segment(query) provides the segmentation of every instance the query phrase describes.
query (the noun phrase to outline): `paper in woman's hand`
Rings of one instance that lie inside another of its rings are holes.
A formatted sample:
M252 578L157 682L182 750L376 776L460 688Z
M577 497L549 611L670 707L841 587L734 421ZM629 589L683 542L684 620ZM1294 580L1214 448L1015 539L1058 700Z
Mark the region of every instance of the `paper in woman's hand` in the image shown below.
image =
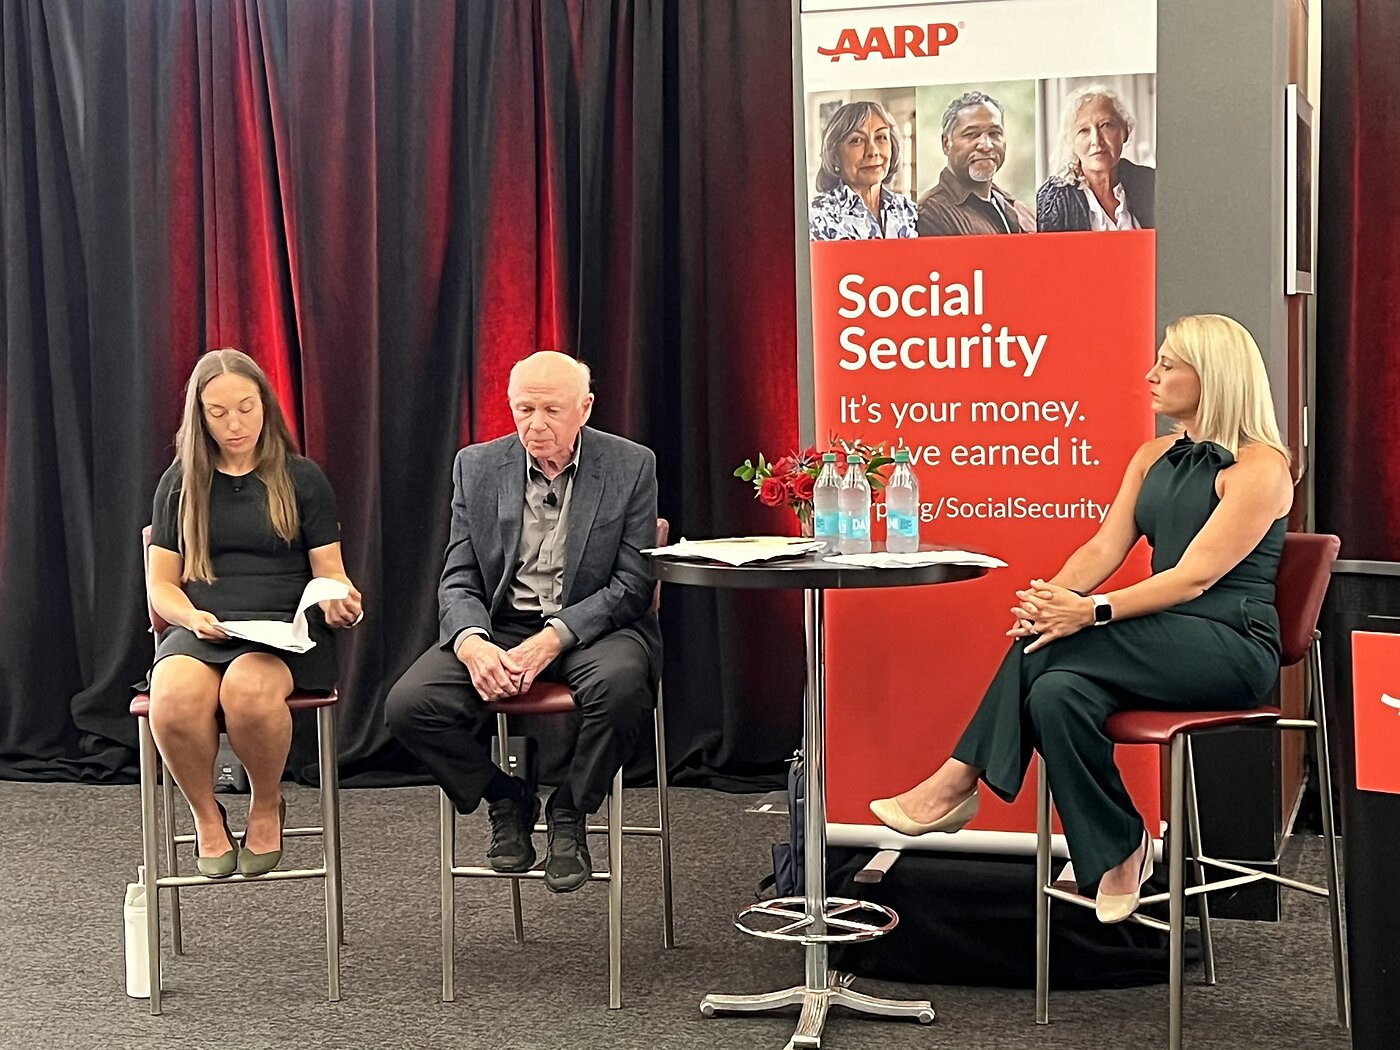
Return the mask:
M232 638L250 641L295 653L305 653L317 644L310 638L306 620L306 611L314 604L329 600L343 599L349 596L350 588L343 582L318 576L309 582L303 592L292 622L276 620L245 620L219 621L218 626Z

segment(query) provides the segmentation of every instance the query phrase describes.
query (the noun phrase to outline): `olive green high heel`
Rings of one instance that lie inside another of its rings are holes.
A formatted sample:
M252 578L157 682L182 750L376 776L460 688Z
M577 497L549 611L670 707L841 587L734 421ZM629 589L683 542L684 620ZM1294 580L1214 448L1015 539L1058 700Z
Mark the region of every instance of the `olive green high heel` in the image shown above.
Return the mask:
M279 804L279 845L277 849L264 853L257 853L244 846L238 851L237 862L237 871L245 877L254 877L263 875L275 869L280 862L283 853L282 828L285 824L286 806L284 798Z
M200 875L213 879L227 878L233 875L238 867L240 849L239 844L229 827L227 812L222 805L216 801L230 846L229 850L215 857L200 857L199 852L199 842L197 825L195 832L195 851L196 868Z

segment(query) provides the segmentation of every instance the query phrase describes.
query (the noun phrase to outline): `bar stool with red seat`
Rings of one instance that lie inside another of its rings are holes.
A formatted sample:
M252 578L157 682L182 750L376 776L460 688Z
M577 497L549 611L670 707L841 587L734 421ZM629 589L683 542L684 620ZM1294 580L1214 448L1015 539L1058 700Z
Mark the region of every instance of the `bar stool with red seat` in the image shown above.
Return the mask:
M159 774L159 755L149 723L149 693L135 695L128 710L138 718L143 859L141 880L147 901L146 925L151 1014L161 1014L160 961L160 914L158 889L167 889L171 904L172 944L177 955L184 954L179 894L180 888L247 883L268 883L317 878L325 881L328 1000L340 1001L340 946L344 941L342 900L339 789L334 712L339 693L333 691L327 695L294 692L286 699L290 711L316 710L317 716L322 825L284 829L283 838L318 836L322 839L322 864L317 868L279 869L250 879L240 875L217 879L179 873L177 845L195 843L194 834L175 834L174 777ZM158 826L156 787L158 779L161 785L164 837L168 874L159 875ZM147 599L151 631L158 637L168 626ZM150 528L143 529L143 562L150 539Z
M590 880L609 884L608 922L609 1009L621 1007L622 845L624 835L651 837L659 839L663 914L663 943L666 948L674 947L673 906L668 791L663 690L659 680L653 717L656 760L658 820L657 825L625 826L622 808L623 767L616 770L609 793L606 825L588 825L588 831L608 833L608 869L591 873ZM445 1003L455 1000L455 878L502 878L510 880L515 943L524 944L520 880L543 880L542 866L523 873L499 872L487 866L458 866L455 858L456 810L446 793L440 791L440 835L442 998ZM538 682L525 694L485 705L496 716L498 757L503 769L509 767L508 720L511 715L574 715L578 710L568 686L557 682ZM657 519L657 546L665 546L670 532L667 520ZM660 584L656 584L650 612L659 610ZM536 824L535 832L547 830L544 824Z
M1185 898L1197 897L1206 983L1215 984L1214 956L1206 894L1265 880L1329 899L1338 1020L1342 1027L1349 1027L1349 981L1337 843L1335 833L1318 619L1340 545L1337 536L1287 533L1276 581L1276 607L1280 618L1281 667L1293 666L1306 658L1303 718L1289 720L1278 707L1215 711L1120 710L1107 720L1106 731L1115 744L1144 744L1170 748L1170 800L1168 846L1169 892L1141 897L1140 907L1167 900L1170 920L1166 923L1136 911L1129 920L1169 933L1169 1048L1181 1050L1184 968ZM1200 823L1190 742L1193 734L1226 728L1251 728L1269 730L1313 730L1327 863L1325 888L1201 854ZM1052 898L1093 908L1094 900L1054 885L1050 880L1051 798L1042 758L1037 766L1037 941L1036 1022L1048 1023L1049 911ZM1185 886L1186 839L1189 831L1196 886ZM1230 876L1207 883L1206 866L1220 868Z

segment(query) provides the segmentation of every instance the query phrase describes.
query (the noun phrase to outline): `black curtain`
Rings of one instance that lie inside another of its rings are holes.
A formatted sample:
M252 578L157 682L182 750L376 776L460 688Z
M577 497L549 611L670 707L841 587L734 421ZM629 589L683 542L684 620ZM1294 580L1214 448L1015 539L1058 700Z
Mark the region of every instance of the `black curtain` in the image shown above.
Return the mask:
M367 620L341 642L341 763L348 783L398 782L416 773L382 729L383 694L436 633L435 584L448 523L451 459L460 444L508 431L503 379L514 360L542 346L578 354L595 370L596 423L658 450L662 509L678 536L785 530L782 512L759 507L731 469L759 450L778 455L797 443L789 15L786 3L385 0L316 4L284 0L134 0L121 4L0 0L0 208L4 289L0 296L0 777L130 779L136 730L125 705L150 656L138 541L155 481L170 459L182 385L200 351L219 344L243 346L267 369L306 452L324 466L339 495L347 568L366 595ZM801 619L794 595L721 595L669 587L663 599L671 763L680 781L744 787L772 783L800 733ZM292 759L298 775L313 776L311 740L298 736Z

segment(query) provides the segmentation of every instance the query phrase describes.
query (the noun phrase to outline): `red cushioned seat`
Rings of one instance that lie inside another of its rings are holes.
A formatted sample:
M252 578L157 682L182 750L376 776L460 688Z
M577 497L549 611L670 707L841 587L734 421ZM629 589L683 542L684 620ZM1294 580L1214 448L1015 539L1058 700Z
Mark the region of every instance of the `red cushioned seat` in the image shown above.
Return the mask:
M332 690L329 694L307 693L294 693L288 696L286 702L289 710L297 711L334 706L338 701L338 693ZM129 713L138 717L148 717L150 701L149 693L136 694L129 705Z
M1195 711L1126 710L1112 715L1106 723L1106 730L1111 739L1117 744L1153 744L1165 746L1178 734L1243 725L1253 725L1277 721L1283 715L1278 707L1262 707L1245 710Z
M537 715L570 713L578 710L568 686L557 682L536 682L526 694L486 703L486 707L492 714L521 715Z

